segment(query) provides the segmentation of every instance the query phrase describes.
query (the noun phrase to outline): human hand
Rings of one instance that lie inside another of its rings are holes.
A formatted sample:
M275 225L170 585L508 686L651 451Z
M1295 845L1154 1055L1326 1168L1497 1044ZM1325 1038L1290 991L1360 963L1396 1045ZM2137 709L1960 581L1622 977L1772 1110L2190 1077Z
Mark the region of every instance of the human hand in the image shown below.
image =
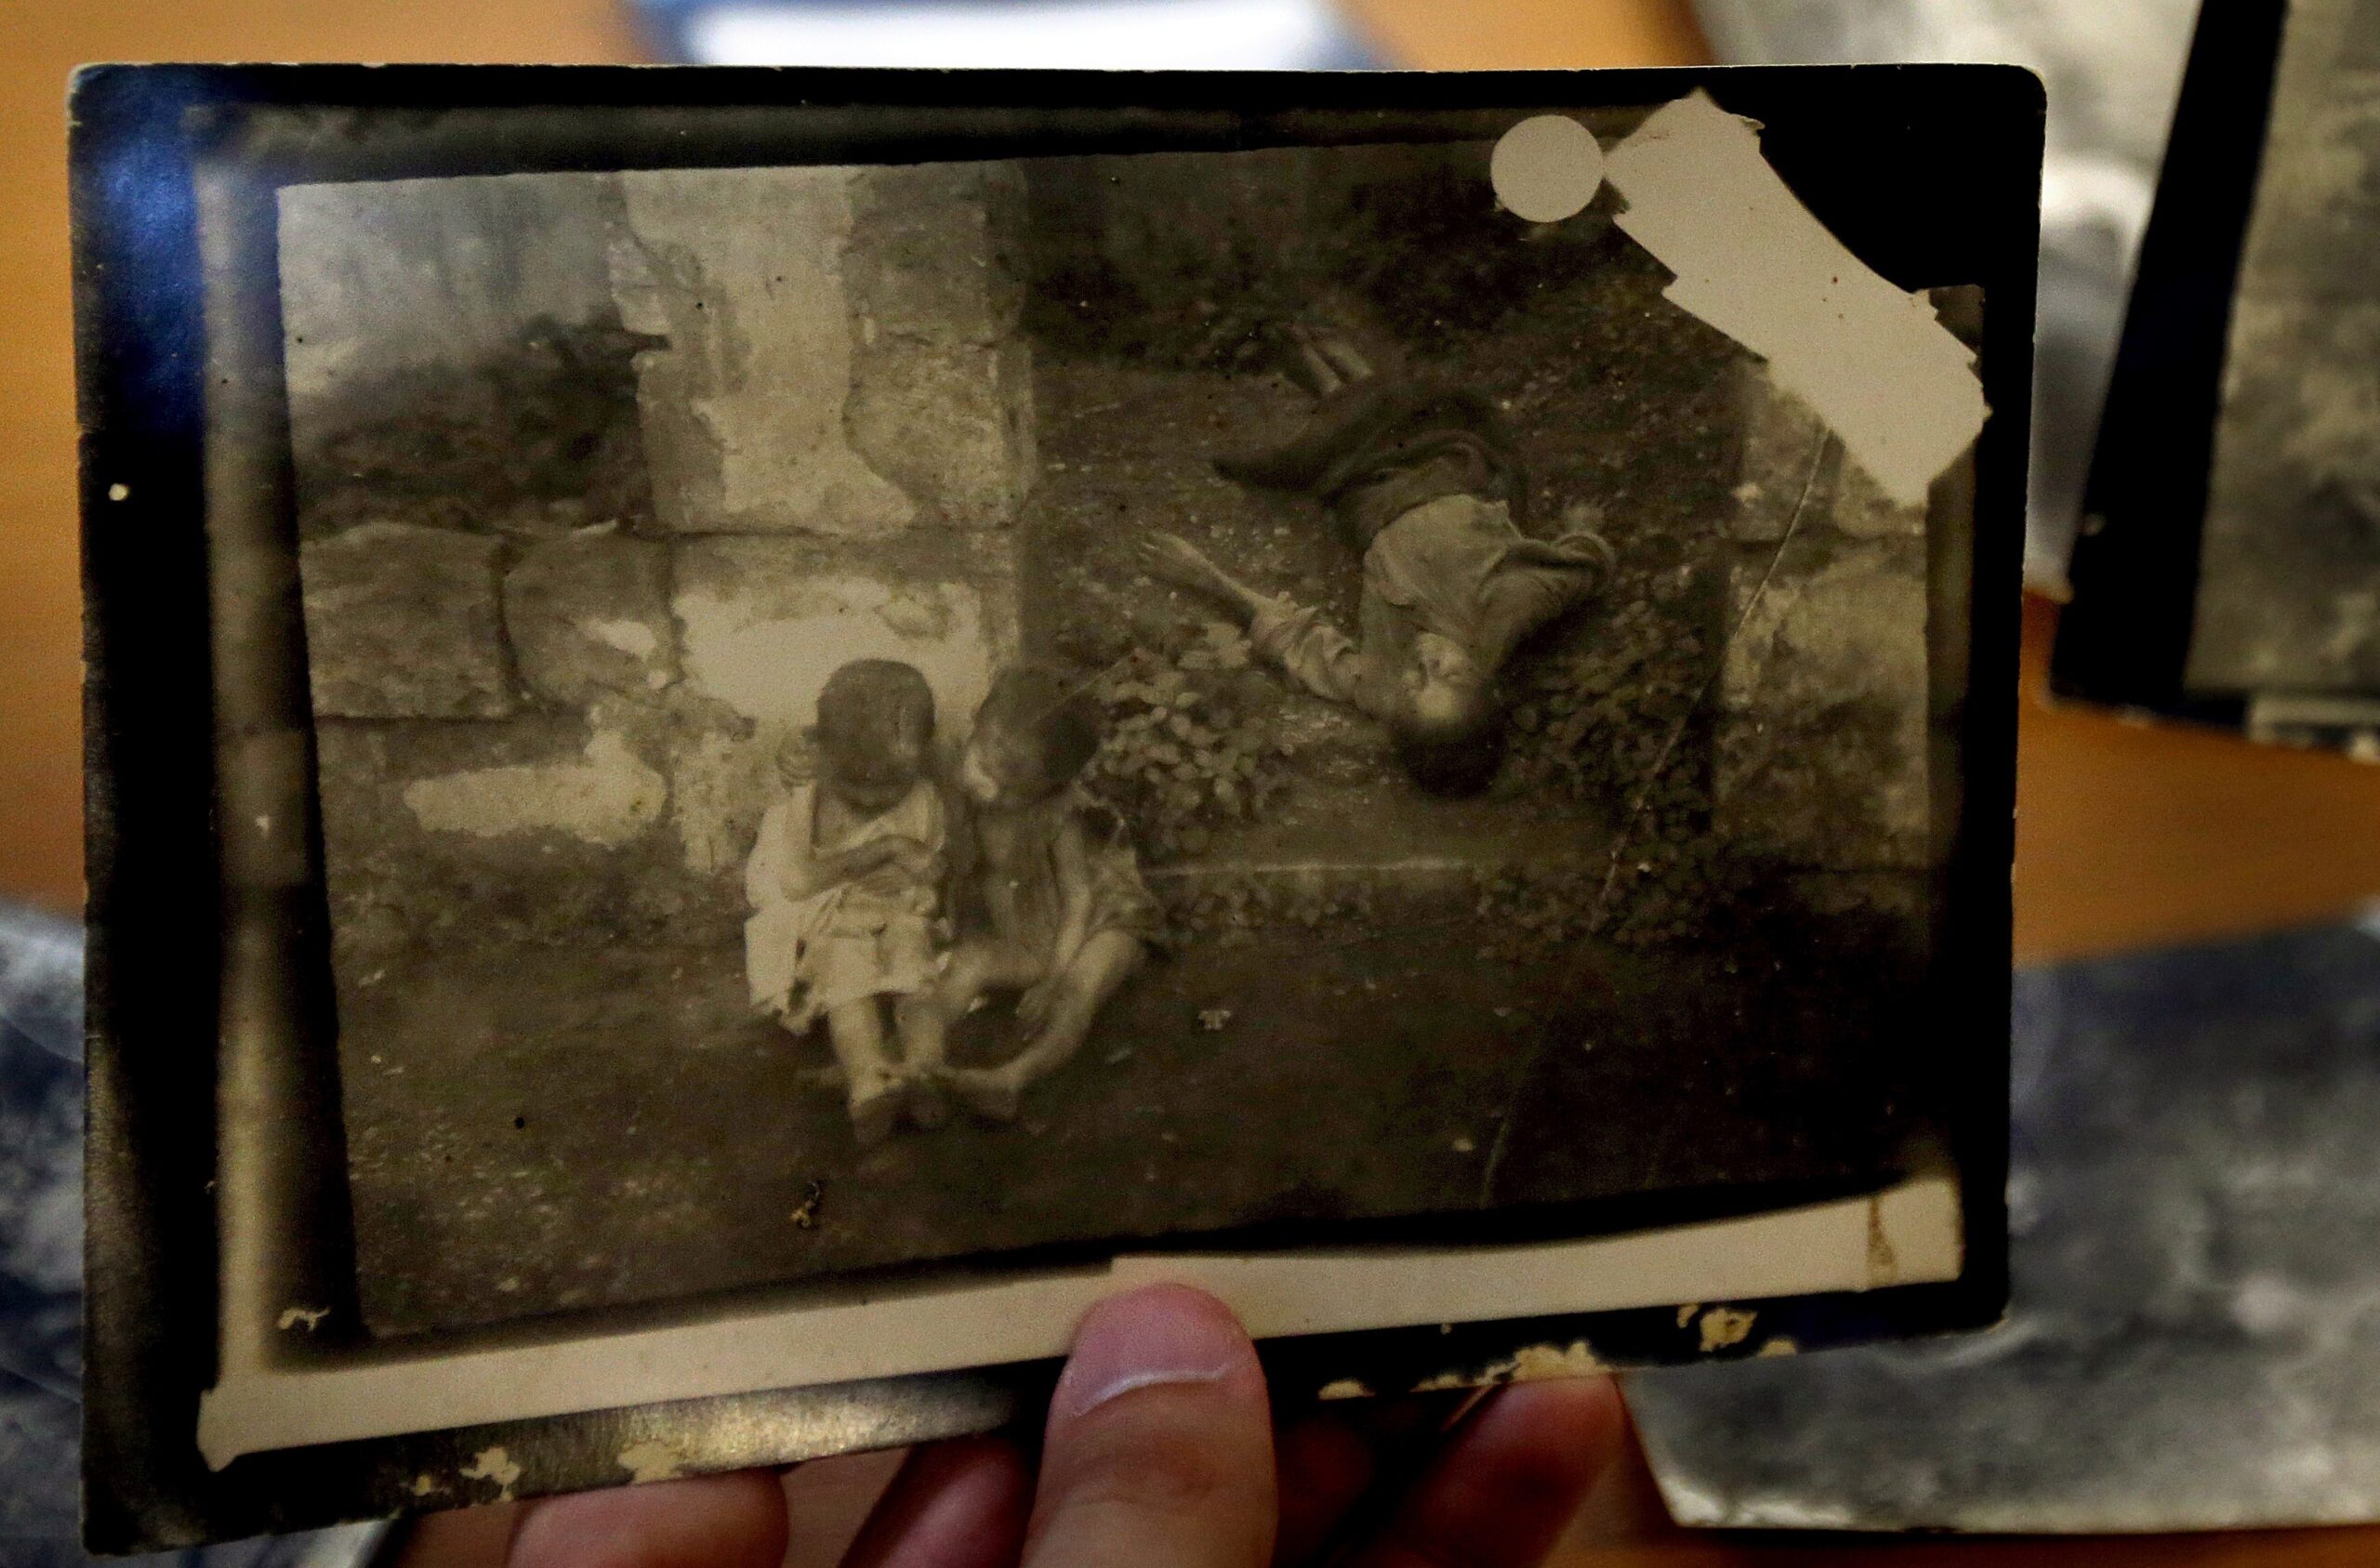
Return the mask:
M1038 1479L1010 1443L978 1438L918 1448L881 1498L844 1562L850 1568L1250 1568L1316 1562L1370 1486L1380 1457L1349 1414L1315 1413L1275 1433L1262 1369L1245 1334L1220 1302L1183 1285L1154 1285L1106 1300L1087 1313L1052 1396ZM1355 1546L1346 1568L1399 1568L1455 1561L1483 1568L1529 1568L1540 1561L1621 1440L1620 1404L1607 1378L1544 1382L1501 1390L1464 1424L1396 1506L1378 1535ZM532 1505L513 1537L509 1568L776 1568L787 1538L782 1490L773 1474L754 1472L589 1494ZM1355 1406L1379 1415L1412 1406Z
M931 877L939 871L940 854L919 839L906 836L892 835L879 841L885 844L888 861L908 876L916 877Z
M1027 987L1020 995L1015 1008L1017 1022L1026 1033L1038 1031L1047 1021L1054 1004L1058 992L1057 982L1054 977Z
M1152 577L1197 591L1212 593L1227 591L1228 579L1205 553L1177 534L1155 529L1135 539L1132 548L1136 564Z

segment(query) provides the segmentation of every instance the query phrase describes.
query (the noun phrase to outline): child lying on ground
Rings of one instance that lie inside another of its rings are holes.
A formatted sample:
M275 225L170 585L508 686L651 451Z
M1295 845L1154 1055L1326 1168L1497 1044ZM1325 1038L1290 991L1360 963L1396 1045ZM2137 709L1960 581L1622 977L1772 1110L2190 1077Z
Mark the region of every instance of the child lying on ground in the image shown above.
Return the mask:
M1017 1018L1027 1042L1016 1056L995 1069L945 1070L945 1082L972 1109L994 1120L1012 1119L1025 1087L1061 1066L1079 1048L1101 1008L1141 963L1161 923L1161 912L1141 877L1132 850L1115 816L1088 798L1077 782L1103 740L1101 714L1093 701L1052 673L1029 667L1003 671L982 705L961 764L960 784L972 805L980 886L993 929L989 937L962 941L953 952L939 991L946 1018L962 1016L992 991L1018 992Z
M1528 482L1499 415L1475 393L1377 377L1345 343L1299 331L1301 376L1320 399L1305 428L1279 448L1217 463L1223 474L1246 485L1316 498L1329 511L1343 540L1363 558L1358 634L1355 639L1324 623L1314 610L1244 585L1183 539L1158 531L1138 545L1146 571L1226 605L1248 628L1256 651L1310 691L1382 721L1407 774L1430 793L1460 797L1486 788L1502 759L1503 715L1496 680L1508 657L1531 634L1596 592L1611 573L1612 552L1598 536L1578 530L1549 543L1522 532Z
M806 747L790 744L779 760L786 793L764 816L745 876L752 914L746 926L747 974L754 1007L800 1034L823 1015L832 1048L847 1077L849 1114L859 1143L871 1146L891 1132L905 1106L921 1126L943 1119L931 1080L943 1060L942 1017L932 997L946 925L942 918L947 841L944 803L930 772L935 715L931 690L918 669L892 661L861 660L835 670L817 698L814 784ZM896 1062L886 1045L885 998L901 1052Z

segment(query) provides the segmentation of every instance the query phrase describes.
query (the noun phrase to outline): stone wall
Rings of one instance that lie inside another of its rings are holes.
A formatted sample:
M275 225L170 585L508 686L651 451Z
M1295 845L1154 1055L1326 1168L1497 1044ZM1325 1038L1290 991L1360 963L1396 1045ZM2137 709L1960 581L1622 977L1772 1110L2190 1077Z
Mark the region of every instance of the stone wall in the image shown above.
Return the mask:
M289 380L301 494L311 441L347 389L441 361L522 385L516 348L544 321L641 335L629 428L653 483L650 517L427 509L392 492L385 507L350 506L300 548L327 876L342 944L505 936L705 943L732 939L744 913L740 876L779 739L812 718L818 686L845 658L906 658L933 682L946 734L960 728L1018 636L1012 525L1035 474L1030 369L1004 244L1019 183L1012 165L549 176L290 191L283 208Z
M1792 866L1823 873L1920 869L1931 863L1927 757L1929 732L1927 508L1891 503L1799 400L1778 389L1756 362L1741 370L1744 440L1735 513L1728 520L1727 639L1719 682L1713 782L1715 827L1734 846Z

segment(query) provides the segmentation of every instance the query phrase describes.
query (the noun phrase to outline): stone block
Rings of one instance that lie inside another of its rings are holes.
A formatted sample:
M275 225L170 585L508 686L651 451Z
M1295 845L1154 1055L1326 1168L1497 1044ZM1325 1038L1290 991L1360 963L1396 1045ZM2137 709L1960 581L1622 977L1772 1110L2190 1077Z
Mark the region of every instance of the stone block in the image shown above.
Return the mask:
M1734 511L1726 527L1729 536L1749 542L1770 542L1784 539L1799 508L1799 531L1828 527L1857 537L1923 535L1926 523L1926 505L1897 503L1829 434L1819 416L1798 397L1775 386L1763 363L1752 360L1741 365L1738 390L1743 431Z
M1030 349L1021 337L987 346L880 335L860 347L854 369L848 425L853 443L875 468L894 480L937 523L959 528L1005 527L1014 521L1031 488L1037 464Z
M695 875L727 878L740 897L742 867L752 848L761 817L779 786L774 767L774 745L747 731L718 729L694 736L670 753L671 819L685 868Z
M415 824L429 833L488 839L549 834L602 850L616 849L653 828L667 803L667 780L640 757L618 730L598 728L575 750L525 761L501 762L416 777L403 785L399 801Z
M669 347L639 355L639 399L658 516L673 530L693 533L813 532L862 537L897 531L917 518L918 505L855 449L845 428L855 329L841 265L853 224L851 168L741 168L633 172L620 177L626 209L622 233L611 255L614 293L628 329L668 336Z
M583 707L605 693L658 692L677 679L676 637L668 604L668 559L664 545L607 531L587 530L530 545L503 580L504 618L522 682L534 696L554 705Z
M866 334L922 337L948 344L993 345L1014 331L1024 295L1012 247L1012 235L1024 201L1023 173L1011 162L880 166L857 171L852 190L853 221L842 261L852 307Z
M2370 542L2380 510L2380 301L2359 305L2243 296L2234 304L2225 403L2216 428L2216 452L2201 548L2202 565L2187 682L2204 691L2365 692L2380 679L2380 561Z
M642 703L629 715L605 707L594 717L527 715L504 723L327 722L318 728L318 788L334 934L338 950L352 955L392 946L496 941L668 943L732 941L742 918L741 849L711 875L694 872L670 823L669 758L657 724L663 704Z
M1830 869L1914 867L1929 863L1927 598L1923 539L1854 542L1816 535L1797 538L1771 573L1766 551L1749 550L1733 573L1731 594L1741 626L1724 655L1713 793L1721 830L1732 842L1796 865Z
M1725 527L1729 536L1745 541L1774 541L1786 536L1797 506L1822 506L1829 472L1840 460L1831 450L1820 450L1827 431L1820 418L1802 400L1774 385L1764 363L1748 360L1738 367L1736 398L1741 412L1742 439L1732 515Z
M833 670L853 658L878 657L907 661L925 674L936 695L938 728L945 737L960 734L987 689L992 669L1018 645L1014 589L1003 551L968 549L946 535L932 535L938 548L906 553L879 547L839 549L792 538L721 538L684 543L677 550L672 607L680 626L683 679L692 694L710 699L756 723L764 740L813 721L816 695Z
M1839 461L1823 520L1839 532L1859 538L1923 537L1926 530L1928 511L1926 504L1905 504L1893 500L1858 463L1845 457Z
M390 522L372 522L300 547L301 590L314 711L324 718L499 718L515 705L501 633L497 570L501 543L492 537Z

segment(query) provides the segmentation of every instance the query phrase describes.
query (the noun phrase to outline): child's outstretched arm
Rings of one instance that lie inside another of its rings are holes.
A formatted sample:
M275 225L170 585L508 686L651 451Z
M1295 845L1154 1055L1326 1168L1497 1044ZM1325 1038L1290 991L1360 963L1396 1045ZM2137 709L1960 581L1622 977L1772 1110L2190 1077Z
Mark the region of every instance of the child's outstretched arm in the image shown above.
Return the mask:
M1385 717L1390 704L1366 674L1360 650L1344 634L1323 623L1316 613L1278 597L1263 594L1231 577L1191 544L1169 533L1157 532L1144 537L1137 546L1144 567L1156 576L1220 600L1231 608L1249 631L1254 650L1310 691L1329 700L1349 704L1377 717Z
M1219 600L1233 611L1242 625L1251 621L1272 601L1269 597L1238 581L1214 563L1205 553L1178 535L1166 531L1153 531L1136 541L1135 552L1142 568L1156 578Z

